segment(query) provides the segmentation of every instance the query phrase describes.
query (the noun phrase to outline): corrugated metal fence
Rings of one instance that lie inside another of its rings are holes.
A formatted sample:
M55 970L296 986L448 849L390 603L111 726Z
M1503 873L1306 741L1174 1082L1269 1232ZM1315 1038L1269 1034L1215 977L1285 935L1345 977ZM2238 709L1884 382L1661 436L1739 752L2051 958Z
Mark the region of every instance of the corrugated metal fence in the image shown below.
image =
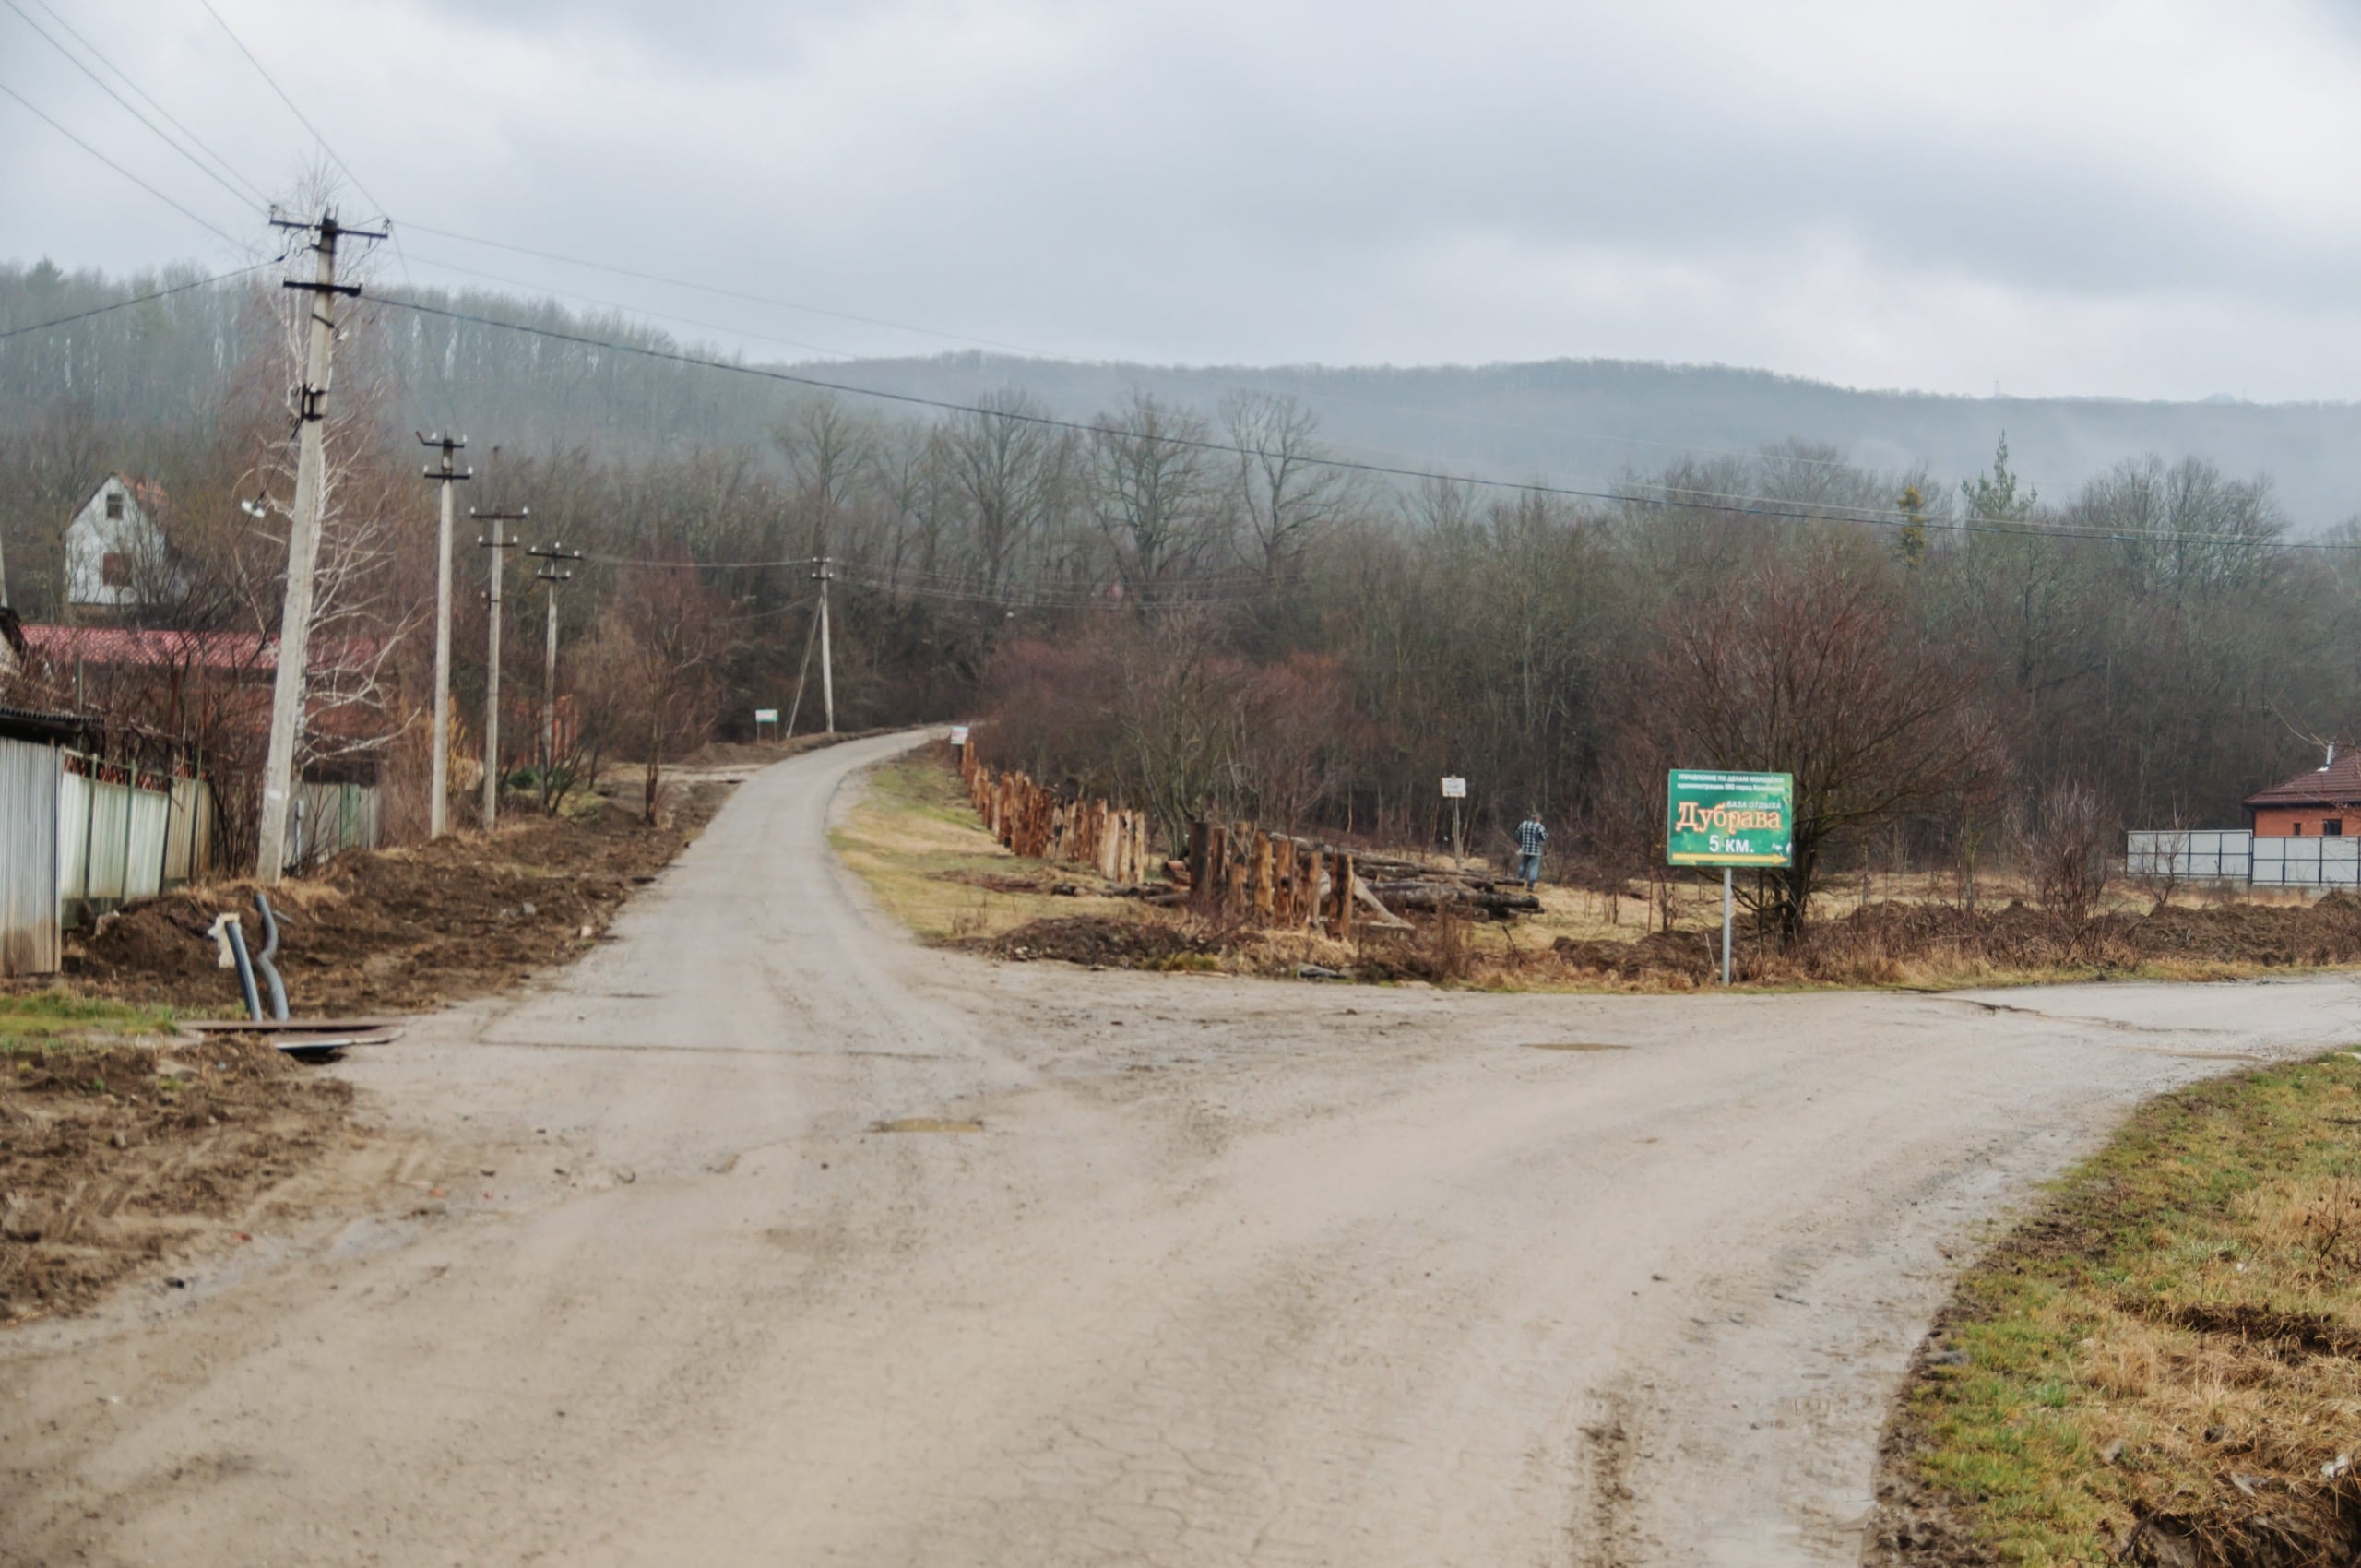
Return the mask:
M132 775L54 745L0 738L0 974L52 973L60 966L61 930L137 897L150 897L189 881L211 866L215 802L205 780Z
M61 963L61 931L57 884L59 810L63 751L53 746L0 737L0 976L53 973Z
M2361 887L2361 837L2259 837L2248 830L2134 831L2127 836L2126 873L2133 877L2171 878L2188 882L2232 882L2256 886L2310 887Z
M69 924L184 884L210 865L214 807L210 787L203 780L129 775L65 753L59 805L59 899Z
M2181 881L2248 881L2250 875L2253 836L2249 830L2163 830L2130 832L2127 837L2126 873L2132 877L2171 878Z
M317 783L305 781L296 785L292 809L289 814L286 864L291 869L309 869L347 849L375 848L378 842L380 795L378 786L351 783Z

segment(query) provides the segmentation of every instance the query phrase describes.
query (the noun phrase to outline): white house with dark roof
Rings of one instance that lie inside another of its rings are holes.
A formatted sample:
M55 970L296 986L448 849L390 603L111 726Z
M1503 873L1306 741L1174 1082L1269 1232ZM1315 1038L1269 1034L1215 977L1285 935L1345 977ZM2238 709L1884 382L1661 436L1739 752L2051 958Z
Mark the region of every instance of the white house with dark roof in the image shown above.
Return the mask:
M164 496L158 487L114 473L101 481L69 525L65 537L67 600L75 607L117 611L132 610L169 579L169 546L159 518Z

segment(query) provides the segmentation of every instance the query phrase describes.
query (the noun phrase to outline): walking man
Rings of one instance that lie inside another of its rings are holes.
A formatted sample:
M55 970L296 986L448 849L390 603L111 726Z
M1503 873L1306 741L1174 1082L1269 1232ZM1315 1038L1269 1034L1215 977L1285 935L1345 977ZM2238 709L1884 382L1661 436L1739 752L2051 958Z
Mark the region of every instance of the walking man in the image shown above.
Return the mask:
M1548 834L1536 811L1529 810L1516 830L1519 857L1519 877L1529 894L1534 891L1540 875L1542 853Z

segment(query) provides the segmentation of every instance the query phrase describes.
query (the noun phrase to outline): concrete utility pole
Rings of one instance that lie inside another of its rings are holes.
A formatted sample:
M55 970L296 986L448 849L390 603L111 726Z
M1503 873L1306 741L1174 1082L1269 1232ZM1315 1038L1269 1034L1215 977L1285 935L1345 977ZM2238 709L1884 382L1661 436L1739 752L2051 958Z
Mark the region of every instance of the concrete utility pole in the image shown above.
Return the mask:
M454 483L472 478L472 469L459 470L455 468L455 453L467 445L463 437L419 433L417 437L423 445L440 450L440 465L423 469L424 477L439 485L439 503L432 774L430 800L430 837L442 837L447 829L449 727L449 685L453 607L453 574Z
M825 733L835 734L828 588L832 576L830 559L823 555L815 562L814 577L820 584L818 628L819 632Z
M303 712L322 511L325 493L325 398L329 389L336 327L331 303L338 296L358 296L360 288L336 281L337 244L341 234L381 239L382 234L342 228L330 209L313 223L272 216L273 226L314 233L315 271L313 281L284 280L283 287L312 294L306 361L296 394L298 474L294 504L289 519L288 566L263 784L255 879L267 886L282 880L286 834Z
M489 538L479 536L478 546L491 551L488 597L488 676L485 727L483 742L482 826L487 833L496 828L501 778L500 706L503 584L504 574L504 551L520 547L520 540L513 536L503 539L498 532L499 524L524 521L529 517L529 507L512 513L480 513L470 508L470 518L493 525L495 532Z
M540 789L545 811L551 799L550 775L555 765L556 668L559 630L558 587L573 576L570 564L583 560L583 552L565 551L560 540L548 548L528 550L528 555L548 563L536 575L536 579L546 584L546 642L541 743Z

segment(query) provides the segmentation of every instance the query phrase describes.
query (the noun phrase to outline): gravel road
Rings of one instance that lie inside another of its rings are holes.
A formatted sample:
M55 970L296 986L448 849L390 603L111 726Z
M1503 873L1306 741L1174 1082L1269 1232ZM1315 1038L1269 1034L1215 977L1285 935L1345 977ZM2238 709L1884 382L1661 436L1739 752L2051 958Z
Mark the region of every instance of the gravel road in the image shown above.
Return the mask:
M1941 996L1513 997L991 965L921 949L889 928L828 852L825 822L859 769L909 742L890 736L807 754L759 774L586 962L516 995L442 1014L347 1071L405 1154L389 1200L263 1236L177 1287L136 1284L101 1313L0 1338L0 1562L168 1564L1442 1564L1852 1562L1886 1402L1954 1266L1981 1232L2145 1094L2240 1064L2361 1039L2361 992L2343 978L2226 987L2110 986Z

